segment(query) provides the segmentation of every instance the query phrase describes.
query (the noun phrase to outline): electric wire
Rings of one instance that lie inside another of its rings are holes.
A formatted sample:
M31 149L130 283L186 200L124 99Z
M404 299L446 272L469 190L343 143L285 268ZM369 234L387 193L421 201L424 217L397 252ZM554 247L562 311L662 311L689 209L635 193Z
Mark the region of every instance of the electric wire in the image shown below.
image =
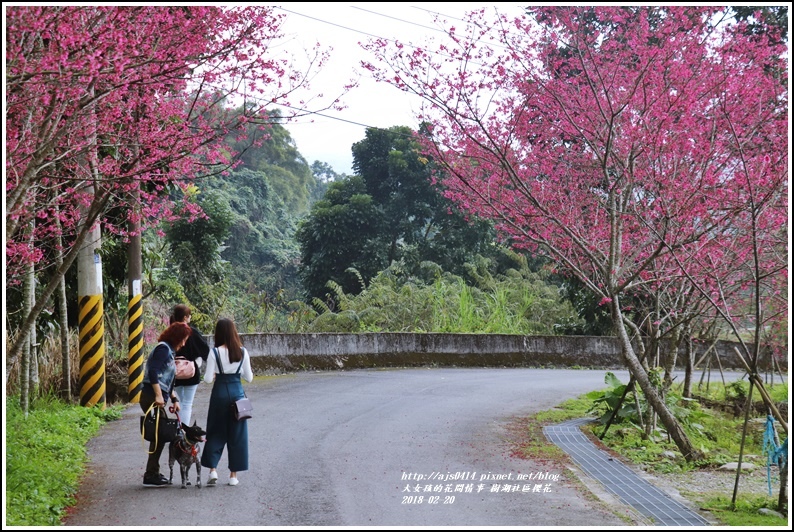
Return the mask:
M301 17L303 17L348 31L365 35L372 38L387 41L393 43L398 43L399 41L395 39L385 37L332 22L313 16L298 12L279 6L275 6L275 8L284 12ZM277 105L303 113L322 117L363 127L381 130L386 129L376 126L372 126L358 122L329 115L324 113L296 107L276 102L270 102ZM387 18L425 29L436 31L443 34L447 34L444 30L427 26L414 22L355 6L349 6L354 8L380 17ZM431 14L464 22L464 20L459 18L445 15L441 13L421 8L416 6L411 6ZM451 56L437 52L428 52L434 55L450 58ZM411 44L404 45L416 49L420 47ZM300 122L292 122L293 125L300 125ZM259 100L255 97L252 98Z

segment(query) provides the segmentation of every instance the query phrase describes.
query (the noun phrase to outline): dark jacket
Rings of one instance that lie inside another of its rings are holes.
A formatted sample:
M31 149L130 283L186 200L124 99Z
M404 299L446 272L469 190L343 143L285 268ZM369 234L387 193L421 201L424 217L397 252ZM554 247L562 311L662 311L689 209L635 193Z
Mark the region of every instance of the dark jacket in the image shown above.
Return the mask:
M194 362L195 368L195 373L193 377L189 379L176 379L174 386L181 386L198 385L200 381L200 369L195 362L198 358L202 358L203 362L202 366L206 368L206 363L208 355L210 349L208 343L201 333L194 327L190 325L192 332L186 343L176 354L177 357L183 357Z
M169 400L171 392L175 384L175 373L174 354L170 345L165 342L159 342L152 351L146 361L143 379L143 389L153 392L153 388L152 383L159 383L163 397L166 402Z

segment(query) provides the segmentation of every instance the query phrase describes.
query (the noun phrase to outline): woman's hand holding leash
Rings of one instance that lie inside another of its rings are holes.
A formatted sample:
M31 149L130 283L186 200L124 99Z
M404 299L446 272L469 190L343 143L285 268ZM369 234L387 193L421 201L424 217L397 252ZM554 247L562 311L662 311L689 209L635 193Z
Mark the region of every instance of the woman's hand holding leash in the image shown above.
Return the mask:
M179 401L179 398L175 396L171 396L172 406L168 410L172 413L178 413L181 409Z

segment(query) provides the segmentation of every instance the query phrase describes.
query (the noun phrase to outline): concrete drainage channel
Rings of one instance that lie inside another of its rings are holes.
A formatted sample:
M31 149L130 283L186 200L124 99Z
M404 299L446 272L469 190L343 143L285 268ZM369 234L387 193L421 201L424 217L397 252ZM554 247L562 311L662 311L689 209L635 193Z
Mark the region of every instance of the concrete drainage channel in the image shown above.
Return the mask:
M543 432L549 440L566 452L582 471L602 484L607 491L651 521L653 525L666 526L708 526L712 524L695 512L677 501L641 477L627 466L596 447L584 434L579 426L592 420L578 419L565 422L558 425L544 427Z

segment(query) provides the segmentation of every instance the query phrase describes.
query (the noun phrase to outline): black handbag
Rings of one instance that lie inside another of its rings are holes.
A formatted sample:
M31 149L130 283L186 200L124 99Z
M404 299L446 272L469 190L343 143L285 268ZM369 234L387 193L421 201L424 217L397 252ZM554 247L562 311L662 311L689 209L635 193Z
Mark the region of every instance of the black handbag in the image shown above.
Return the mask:
M179 431L181 427L178 419L168 417L164 408L155 408L153 403L144 415L140 417L140 426L142 438L157 445L161 442L170 442L176 439Z

